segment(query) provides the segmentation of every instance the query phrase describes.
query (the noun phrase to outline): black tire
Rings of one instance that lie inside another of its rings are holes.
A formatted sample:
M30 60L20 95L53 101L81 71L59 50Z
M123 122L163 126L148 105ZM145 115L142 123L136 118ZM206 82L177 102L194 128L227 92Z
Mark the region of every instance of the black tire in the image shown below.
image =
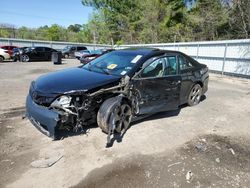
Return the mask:
M30 60L29 56L27 55L22 55L21 57L21 61L24 62L29 62Z
M109 129L109 125L110 123L114 123L115 125L115 131L120 133L127 129L128 128L131 121L132 115L132 111L130 106L125 102L121 102L115 97L111 98L110 98L105 101L104 101L99 110L97 116L97 121L98 125L102 130L103 132L108 133Z
M188 105L190 106L194 106L198 104L199 104L202 94L202 88L200 84L195 84L192 88L188 96Z
M2 56L0 56L0 62L3 62L4 61L4 57Z
M64 58L68 59L69 58L69 54L65 54L64 57Z

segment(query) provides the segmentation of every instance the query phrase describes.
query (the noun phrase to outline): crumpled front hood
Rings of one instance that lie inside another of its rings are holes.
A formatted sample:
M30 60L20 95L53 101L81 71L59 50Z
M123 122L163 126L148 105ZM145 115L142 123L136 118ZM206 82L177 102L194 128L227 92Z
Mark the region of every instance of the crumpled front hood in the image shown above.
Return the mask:
M63 93L68 92L74 90L88 90L93 89L97 87L103 86L117 81L121 78L119 77L95 72L86 70L82 68L69 68L71 69L67 69L60 71L47 74L40 77L36 80L34 86L36 91L43 93Z

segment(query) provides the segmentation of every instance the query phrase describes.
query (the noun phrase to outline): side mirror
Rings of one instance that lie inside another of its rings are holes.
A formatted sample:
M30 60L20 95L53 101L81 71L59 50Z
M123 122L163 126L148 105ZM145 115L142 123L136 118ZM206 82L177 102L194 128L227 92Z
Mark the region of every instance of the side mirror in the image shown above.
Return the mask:
M34 49L32 52L36 54L38 52Z

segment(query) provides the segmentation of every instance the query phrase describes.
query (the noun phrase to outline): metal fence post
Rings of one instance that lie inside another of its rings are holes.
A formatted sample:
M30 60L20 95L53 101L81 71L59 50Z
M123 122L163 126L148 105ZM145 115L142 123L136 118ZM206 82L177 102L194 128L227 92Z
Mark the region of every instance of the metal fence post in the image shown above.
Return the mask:
M225 61L226 63L227 49L228 45L226 42L224 52L223 62L222 69L222 74L221 72L222 76L224 73Z
M198 61L199 55L199 46L200 46L198 42L197 47L197 51L196 58Z

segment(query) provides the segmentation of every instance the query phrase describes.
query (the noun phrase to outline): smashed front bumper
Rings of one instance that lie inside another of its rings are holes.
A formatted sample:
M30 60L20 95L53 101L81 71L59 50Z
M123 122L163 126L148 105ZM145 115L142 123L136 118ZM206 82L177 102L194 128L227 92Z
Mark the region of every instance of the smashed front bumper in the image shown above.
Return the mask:
M52 138L52 139L56 139L56 131L60 122L59 114L55 112L50 110L45 107L38 105L33 101L30 95L28 95L26 99L26 116L30 121L39 131L48 136Z

